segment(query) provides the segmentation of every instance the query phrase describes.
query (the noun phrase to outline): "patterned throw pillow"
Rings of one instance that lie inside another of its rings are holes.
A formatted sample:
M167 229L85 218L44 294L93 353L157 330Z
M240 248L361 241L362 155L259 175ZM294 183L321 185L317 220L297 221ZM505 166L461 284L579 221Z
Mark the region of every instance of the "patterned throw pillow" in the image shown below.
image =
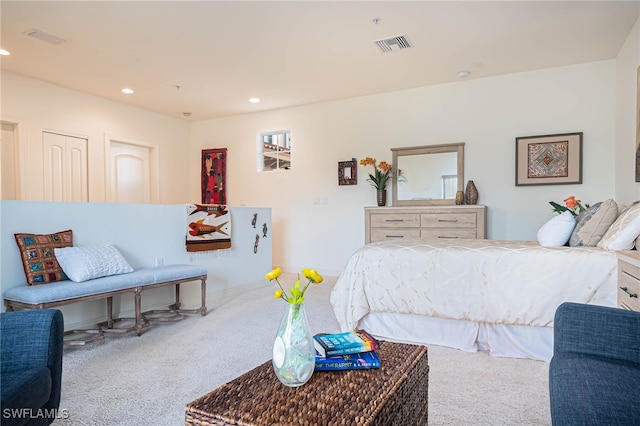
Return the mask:
M22 233L14 234L17 244L20 250L23 267L28 285L35 285L64 280L68 279L55 257L54 248L69 247L73 245L72 229L52 234L30 234Z
M605 201L594 204L578 215L576 225L569 240L569 245L573 247L582 246L596 246L603 236L614 222L618 216L618 205L614 200L610 199Z

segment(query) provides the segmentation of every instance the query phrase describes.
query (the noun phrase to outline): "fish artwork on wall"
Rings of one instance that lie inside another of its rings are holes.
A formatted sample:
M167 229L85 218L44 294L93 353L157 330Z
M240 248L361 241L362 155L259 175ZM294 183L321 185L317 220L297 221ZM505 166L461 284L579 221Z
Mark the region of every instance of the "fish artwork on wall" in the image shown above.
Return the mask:
M187 204L186 237L186 248L187 252L193 252L226 249L231 248L231 220L228 206L224 205L198 204Z

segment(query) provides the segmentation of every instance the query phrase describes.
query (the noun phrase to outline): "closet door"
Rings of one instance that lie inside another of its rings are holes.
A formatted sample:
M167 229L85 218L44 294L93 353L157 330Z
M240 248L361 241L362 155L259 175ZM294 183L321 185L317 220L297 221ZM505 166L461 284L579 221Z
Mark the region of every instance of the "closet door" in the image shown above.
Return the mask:
M110 169L110 186L109 201L121 203L151 203L151 155L149 147L110 140L109 145Z
M87 139L66 135L47 132L43 132L44 162L44 200L49 201L59 201L88 202Z

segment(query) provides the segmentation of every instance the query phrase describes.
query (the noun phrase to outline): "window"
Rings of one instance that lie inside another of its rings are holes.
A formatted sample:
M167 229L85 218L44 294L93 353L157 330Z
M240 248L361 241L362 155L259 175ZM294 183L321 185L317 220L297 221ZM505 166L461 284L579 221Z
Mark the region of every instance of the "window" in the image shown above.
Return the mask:
M259 152L258 167L258 171L262 171L287 170L291 168L291 138L289 129L281 131L277 131L262 133L258 135Z

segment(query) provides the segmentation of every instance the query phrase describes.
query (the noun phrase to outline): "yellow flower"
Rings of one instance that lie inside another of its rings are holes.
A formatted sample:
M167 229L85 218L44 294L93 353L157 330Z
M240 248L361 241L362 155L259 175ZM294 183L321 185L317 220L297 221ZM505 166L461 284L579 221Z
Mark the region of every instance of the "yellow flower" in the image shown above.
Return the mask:
M320 283L323 281L323 277L316 271L313 269L303 268L302 271L303 275L312 282L316 284Z
M282 272L281 267L277 267L265 275L265 279L269 281L275 280L278 287L274 292L274 298L277 299L281 298L291 304L302 304L305 300L304 295L308 287L312 283L318 284L322 282L323 278L315 269L303 268L302 271L303 276L308 279L307 285L302 286L299 275L294 285L289 289L290 295L289 297L277 278L281 276Z
M282 271L280 267L277 267L265 275L265 279L268 281L271 281L278 278L281 275Z

